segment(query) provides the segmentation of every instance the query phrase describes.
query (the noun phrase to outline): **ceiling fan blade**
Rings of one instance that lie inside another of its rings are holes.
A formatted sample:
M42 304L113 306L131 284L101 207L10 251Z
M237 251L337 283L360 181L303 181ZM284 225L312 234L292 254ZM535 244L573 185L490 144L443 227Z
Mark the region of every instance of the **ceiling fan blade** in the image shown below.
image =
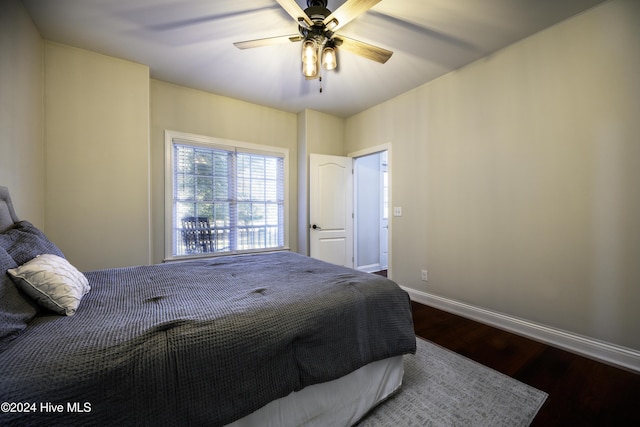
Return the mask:
M365 12L382 0L349 0L323 20L323 23L332 31L336 31L361 14Z
M343 49L368 59L384 64L392 56L393 52L388 50L353 39L339 35L332 39L336 41L336 45L341 49Z
M280 36L258 39L232 43L238 48L241 49L246 49L259 47L271 45L280 44L290 42L296 42L302 40L302 37L298 34L294 34L290 35Z
M293 0L276 0L285 11L299 23L302 19L309 27L313 25L313 23L310 18L309 18L301 7Z

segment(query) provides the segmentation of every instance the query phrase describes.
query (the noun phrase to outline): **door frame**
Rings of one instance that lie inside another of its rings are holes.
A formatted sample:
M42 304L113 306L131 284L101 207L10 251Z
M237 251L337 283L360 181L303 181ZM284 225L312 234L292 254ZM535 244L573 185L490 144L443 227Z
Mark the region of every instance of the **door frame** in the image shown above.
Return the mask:
M393 205L392 190L392 143L386 143L356 151L347 154L347 157L356 158L374 154L384 151L387 151L387 158L388 164L387 168L388 178L388 186L389 208L390 210ZM387 276L392 279L393 277L393 270L392 266L393 262L392 249L392 242L393 216L391 212L388 212L388 232L387 236L388 252L388 259ZM356 233L357 227L357 215L354 215L353 233L354 259L356 259L357 253L357 237ZM355 200L357 190L354 183L353 195Z

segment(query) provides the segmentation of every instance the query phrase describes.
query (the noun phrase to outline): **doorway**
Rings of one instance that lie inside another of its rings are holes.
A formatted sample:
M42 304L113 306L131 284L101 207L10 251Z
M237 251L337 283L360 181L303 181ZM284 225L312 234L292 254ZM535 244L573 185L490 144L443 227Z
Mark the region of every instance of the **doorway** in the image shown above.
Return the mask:
M389 162L387 149L376 152L354 157L354 268L368 272L386 271L388 267L389 233Z

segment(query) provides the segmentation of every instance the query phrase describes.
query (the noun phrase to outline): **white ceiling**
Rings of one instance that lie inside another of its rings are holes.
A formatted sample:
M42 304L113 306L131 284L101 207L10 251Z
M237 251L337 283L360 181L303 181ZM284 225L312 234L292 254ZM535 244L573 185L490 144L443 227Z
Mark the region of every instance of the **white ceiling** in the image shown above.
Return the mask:
M239 51L232 42L297 33L297 23L273 0L23 0L24 4L43 38L148 65L153 78L291 112L298 112L308 108L343 117L350 116L476 60L604 1L602 0L384 0L339 30L339 34L391 50L395 53L384 66L345 51L339 52L339 70L323 73L321 94L319 80L306 81L301 73L300 43L289 43ZM328 0L328 9L335 11L345 0ZM296 0L303 10L307 7L306 0Z

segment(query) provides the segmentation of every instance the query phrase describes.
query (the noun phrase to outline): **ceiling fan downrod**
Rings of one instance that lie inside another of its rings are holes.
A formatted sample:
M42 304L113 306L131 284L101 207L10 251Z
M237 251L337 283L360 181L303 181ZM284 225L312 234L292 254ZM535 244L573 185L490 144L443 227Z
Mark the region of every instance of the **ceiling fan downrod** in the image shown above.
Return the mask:
M324 21L332 12L326 8L327 2L326 0L307 0L308 7L303 11L309 18L312 24L310 26L308 21L299 19L299 27L301 35L305 38L310 33L315 33L312 35L318 35L323 36L325 32L329 31Z

